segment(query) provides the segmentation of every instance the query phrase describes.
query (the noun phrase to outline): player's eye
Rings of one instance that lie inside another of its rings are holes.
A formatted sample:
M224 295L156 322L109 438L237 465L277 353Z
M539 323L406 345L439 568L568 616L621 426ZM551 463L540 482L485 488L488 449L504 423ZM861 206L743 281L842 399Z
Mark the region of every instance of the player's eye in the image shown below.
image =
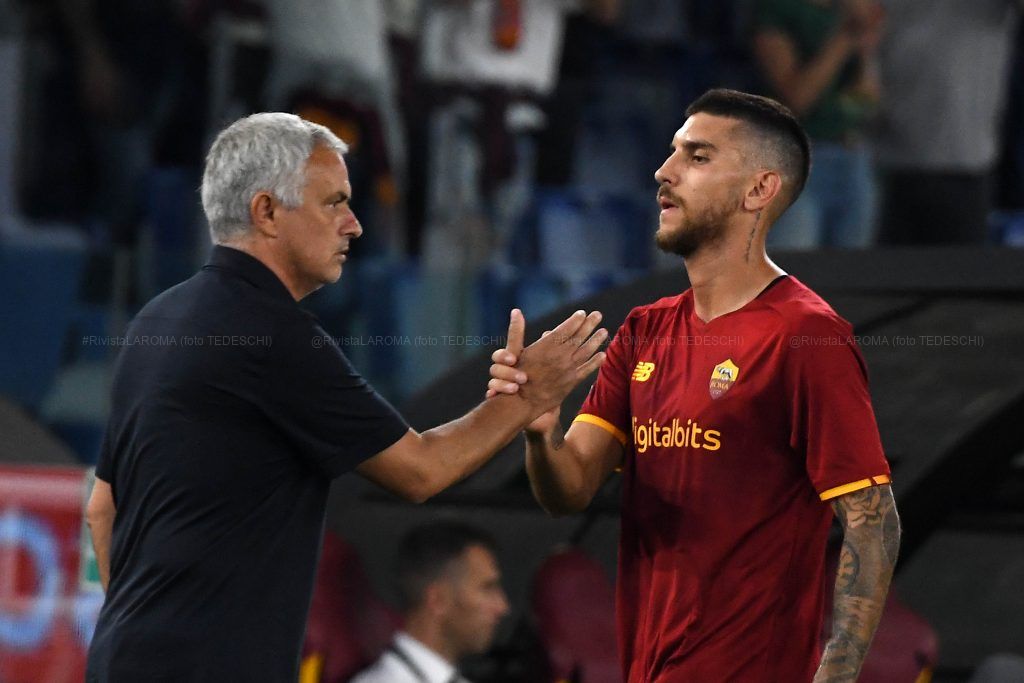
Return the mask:
M708 157L702 155L696 154L692 156L692 160L697 163L703 163L707 161L708 161Z

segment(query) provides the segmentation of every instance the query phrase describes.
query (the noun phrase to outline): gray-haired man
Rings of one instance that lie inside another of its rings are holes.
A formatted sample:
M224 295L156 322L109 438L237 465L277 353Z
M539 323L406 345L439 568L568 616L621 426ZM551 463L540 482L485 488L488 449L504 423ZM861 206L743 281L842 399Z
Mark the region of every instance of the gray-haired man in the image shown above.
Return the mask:
M125 346L115 368L111 414L97 469L97 481L87 513L107 594L89 653L87 681L295 681L331 478L353 470L411 501L423 501L475 470L536 416L558 404L572 387L601 363L599 314L577 313L526 352L531 381L521 394L485 403L458 420L418 434L357 373L319 325L295 303L324 284L339 280L351 241L363 232L349 205L352 193L344 160L345 145L327 129L287 114L257 114L238 121L219 134L208 156L201 195L215 245L210 261L198 274L147 303L128 329L127 338L147 341Z

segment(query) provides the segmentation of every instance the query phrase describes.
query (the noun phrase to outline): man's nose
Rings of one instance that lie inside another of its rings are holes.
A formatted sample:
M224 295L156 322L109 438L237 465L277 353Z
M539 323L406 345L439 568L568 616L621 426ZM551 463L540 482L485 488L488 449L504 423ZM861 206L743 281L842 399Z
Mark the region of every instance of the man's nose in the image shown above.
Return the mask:
M666 160L656 171L654 175L655 179L658 184L662 184L669 181L669 177L667 168L669 164L669 160Z
M497 612L499 616L504 616L509 612L510 608L506 595L503 593L498 597Z
M349 235L353 238L358 238L363 232L361 224L354 212L350 212L348 216L343 220L342 227L342 232Z

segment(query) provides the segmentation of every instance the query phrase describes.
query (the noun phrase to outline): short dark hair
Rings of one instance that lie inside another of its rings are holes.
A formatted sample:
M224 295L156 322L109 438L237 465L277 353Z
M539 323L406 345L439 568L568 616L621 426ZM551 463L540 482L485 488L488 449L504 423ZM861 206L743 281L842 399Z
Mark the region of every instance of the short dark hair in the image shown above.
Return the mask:
M808 136L792 111L774 99L729 89L720 88L707 91L691 104L686 111L686 117L701 113L740 120L748 125L768 146L769 151L780 165L782 173L793 182L789 205L799 196L805 185L810 172L811 158L811 146Z
M416 527L407 533L400 541L396 561L396 574L398 594L402 609L407 610L417 607L422 601L427 587L442 576L450 567L450 563L459 558L469 547L480 546L495 554L497 546L492 536L485 531L469 524L453 520L440 520Z

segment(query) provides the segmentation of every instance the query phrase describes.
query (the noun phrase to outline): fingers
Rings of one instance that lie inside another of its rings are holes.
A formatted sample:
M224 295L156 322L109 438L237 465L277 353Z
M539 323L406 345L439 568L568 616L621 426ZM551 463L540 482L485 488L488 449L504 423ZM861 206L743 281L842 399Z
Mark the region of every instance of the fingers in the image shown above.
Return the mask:
M577 368L577 381L581 381L600 367L606 359L606 352L599 352L595 354L588 360Z
M525 372L505 365L496 363L491 366L489 373L491 378L510 383L525 384L528 378Z
M506 349L509 352L517 359L523 349L525 330L525 319L522 313L519 309L513 309L510 315L510 319Z
M554 343L559 344L571 343L575 346L580 346L591 334L600 322L603 315L598 311L593 311L588 315L582 310L576 312L552 330L546 332L542 335L541 340L554 335Z
M513 367L518 363L518 354L514 354L503 347L494 351L491 356L492 363Z
M560 340L564 340L573 337L588 318L583 310L578 310L557 326L551 332Z
M488 383L487 397L499 393L504 394L515 394L519 389L519 384L515 382L510 382L496 378L492 378Z
M585 318L582 324L574 335L574 345L580 346L588 339L601 321L602 317L601 311L593 311Z
M579 348L573 356L574 360L579 364L588 360L597 352L608 337L608 331L602 327L589 337Z

